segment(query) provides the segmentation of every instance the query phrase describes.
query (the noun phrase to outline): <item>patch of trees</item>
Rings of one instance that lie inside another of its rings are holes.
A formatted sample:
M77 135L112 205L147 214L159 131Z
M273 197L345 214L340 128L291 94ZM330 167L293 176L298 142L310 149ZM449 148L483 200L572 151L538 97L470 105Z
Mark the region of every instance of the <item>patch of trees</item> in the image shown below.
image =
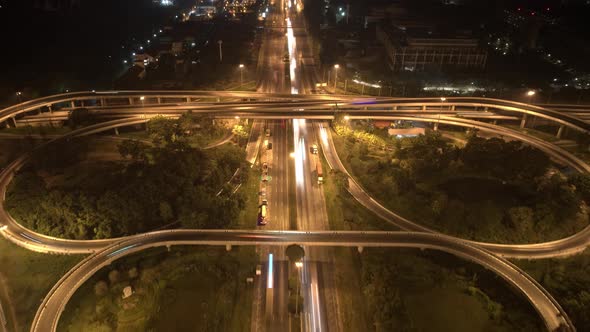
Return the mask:
M584 253L567 259L553 259L530 261L519 261L516 263L529 273L549 291L563 307L578 330L587 330L590 326L590 292L587 285L590 285L590 251L586 250Z
M481 267L461 260L451 255L436 251L399 250L371 248L361 256L361 275L362 289L367 305L366 312L370 313L377 331L414 331L416 318L408 306L407 301L418 294L441 294L431 291L445 289L447 294L455 292L475 297L487 313L492 322L492 329L505 330L523 330L532 331L542 329L542 323L535 311L500 278ZM464 301L456 303L455 297L447 298L432 298L432 302L439 306L447 305L454 307L465 305Z
M398 141L393 152L380 150L366 140L347 135L345 160L366 188L393 209L412 219L427 223L434 227L448 232L481 240L532 242L562 237L573 233L587 225L585 202L590 202L590 176L582 174L568 178L553 167L549 159L543 152L516 141L507 142L498 138L487 139L471 135L463 148L452 146L437 132L428 132L424 135Z
M63 162L71 156L85 153L82 148L73 151L58 149L70 147L70 143L58 146L51 146L37 153L36 161L18 173L9 187L6 199L6 207L12 216L27 227L48 235L76 239L97 239L121 236L153 230L169 224L176 224L188 228L223 228L233 224L245 202L240 193L231 194L231 189L216 195L231 177L237 168L244 167L245 151L232 145L227 145L211 150L203 150L191 147L188 142L188 136L181 120L158 119L148 127L154 144L150 145L137 141L124 141L119 146L120 153L128 161L104 163L96 167L66 167ZM49 170L55 172L63 179L62 183L50 186L42 176Z

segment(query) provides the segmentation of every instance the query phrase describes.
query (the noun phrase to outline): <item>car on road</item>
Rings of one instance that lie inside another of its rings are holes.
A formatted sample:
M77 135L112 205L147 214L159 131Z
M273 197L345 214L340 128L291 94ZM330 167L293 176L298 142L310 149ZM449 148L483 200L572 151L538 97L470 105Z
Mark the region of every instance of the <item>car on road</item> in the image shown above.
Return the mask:
M267 217L267 204L261 204L259 207L257 223L258 226L263 226L267 224L266 215ZM265 199L263 202L266 201Z
M317 144L313 144L310 148L310 152L313 154L318 154L318 148Z

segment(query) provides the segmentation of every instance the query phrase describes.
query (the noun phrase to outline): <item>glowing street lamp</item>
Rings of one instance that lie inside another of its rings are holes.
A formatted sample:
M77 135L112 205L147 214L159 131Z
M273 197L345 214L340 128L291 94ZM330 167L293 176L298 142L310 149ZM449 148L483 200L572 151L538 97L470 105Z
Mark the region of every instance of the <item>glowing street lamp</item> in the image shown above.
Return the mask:
M144 107L144 104L145 96L140 96L140 98L139 98L142 103L142 107Z
M527 96L531 97L535 95L537 93L533 90L530 90L526 92Z
M243 64L239 64L240 74L240 87L242 87L243 83L243 72L244 66Z
M336 92L337 81L338 69L340 68L339 64L335 64L334 66L335 72L334 89L335 94Z
M347 115L345 115L344 118L345 121L349 121L350 119L351 118Z

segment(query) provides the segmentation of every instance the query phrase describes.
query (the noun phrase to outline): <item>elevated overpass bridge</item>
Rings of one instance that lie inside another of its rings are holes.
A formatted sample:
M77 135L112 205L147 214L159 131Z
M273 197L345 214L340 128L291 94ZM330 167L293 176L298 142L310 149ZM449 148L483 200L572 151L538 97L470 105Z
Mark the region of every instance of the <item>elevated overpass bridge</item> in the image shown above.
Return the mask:
M365 114L367 119L374 115L381 116L385 114L407 116L442 115L459 117L467 119L520 121L520 126L525 127L529 117L538 117L558 126L556 134L559 138L566 128L586 133L590 130L590 123L572 113L559 111L546 107L499 99L472 97L424 98L406 98L364 97L345 95L307 95L273 94L250 92L203 91L91 91L69 93L49 96L28 101L0 110L0 122L8 126L60 121L65 121L70 111L79 108L84 108L102 116L113 118L120 118L138 114L159 114L176 115L191 111L197 113L208 113L217 117L282 118L302 118L329 119L337 112L355 115Z

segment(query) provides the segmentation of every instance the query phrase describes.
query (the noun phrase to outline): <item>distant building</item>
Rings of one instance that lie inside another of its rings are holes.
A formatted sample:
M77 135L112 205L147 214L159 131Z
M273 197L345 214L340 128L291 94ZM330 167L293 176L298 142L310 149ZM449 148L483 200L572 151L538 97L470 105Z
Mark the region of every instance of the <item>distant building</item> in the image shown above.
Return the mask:
M155 57L147 53L142 53L140 54L135 54L134 59L134 65L137 66L144 68L148 66L150 64L155 62Z
M376 120L374 121L373 122L373 126L378 129L382 129L389 128L391 125L391 121L388 121Z
M455 67L468 68L484 68L487 60L487 51L479 46L478 40L465 35L441 35L437 33L432 28L418 22L412 22L406 25L397 25L385 23L377 25L376 36L384 47L390 61L390 65L394 71L422 71L430 69Z
M504 10L504 22L514 37L516 42L520 44L522 48L527 50L536 49L541 29L546 25L552 25L556 23L555 19L549 16L548 12L539 11L518 7L511 10L508 9Z
M183 51L183 44L185 44L181 41L177 42L173 42L172 45L171 50L172 54L176 54L174 55L181 54Z
M405 128L399 129L393 128L389 128L388 131L388 135L391 136L395 136L399 138L404 137L413 137L426 134L425 133L425 128Z

